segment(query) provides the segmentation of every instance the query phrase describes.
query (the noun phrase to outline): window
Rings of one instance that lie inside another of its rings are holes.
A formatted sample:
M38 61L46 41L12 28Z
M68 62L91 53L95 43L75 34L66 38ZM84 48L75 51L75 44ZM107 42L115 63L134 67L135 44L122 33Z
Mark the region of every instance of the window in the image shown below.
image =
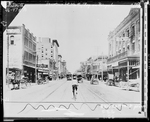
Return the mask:
M138 51L140 51L140 40L138 43Z
M29 41L29 48L32 49L32 43L33 42Z
M45 49L46 51L48 50L46 49Z
M123 32L123 37L125 37L125 34Z
M125 48L123 48L123 52L125 52Z
M10 44L13 45L14 45L14 36L10 36Z
M132 26L132 36L135 36L135 26Z
M36 47L34 43L33 46L33 50L36 51Z
M134 53L135 51L135 43L132 43L132 49Z
M127 49L128 51L130 48L128 44Z
M140 23L138 19L137 24L137 31L140 32Z
M129 37L129 30L127 30L127 37Z
M47 53L44 54L47 55Z

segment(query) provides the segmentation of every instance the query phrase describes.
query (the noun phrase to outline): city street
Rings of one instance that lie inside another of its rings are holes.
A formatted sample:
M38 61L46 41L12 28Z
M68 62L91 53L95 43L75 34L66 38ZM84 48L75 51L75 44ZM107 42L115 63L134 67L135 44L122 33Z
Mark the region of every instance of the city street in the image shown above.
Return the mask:
M123 116L138 116L142 115L137 113L140 111L140 105L139 107L140 99L140 92L131 91L127 91L115 86L108 86L102 82L100 81L99 80L99 85L91 85L89 81L84 80L84 82L79 84L77 98L76 100L73 99L72 92L72 85L71 81L67 81L66 79L61 79L63 80L49 81L47 84L37 85L28 86L27 88L16 90L7 90L4 97L4 108L5 106L4 112L5 116L12 117L16 116L17 117L69 117L105 117L122 116L122 112L123 112Z

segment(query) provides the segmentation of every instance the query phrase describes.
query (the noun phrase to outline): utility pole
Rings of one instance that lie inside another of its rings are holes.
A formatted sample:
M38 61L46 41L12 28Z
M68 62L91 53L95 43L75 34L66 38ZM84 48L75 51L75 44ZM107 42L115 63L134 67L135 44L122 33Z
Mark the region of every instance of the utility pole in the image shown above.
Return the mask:
M8 24L6 28L7 38L7 75L9 75L9 39L8 28ZM8 87L9 89L9 82L7 80Z

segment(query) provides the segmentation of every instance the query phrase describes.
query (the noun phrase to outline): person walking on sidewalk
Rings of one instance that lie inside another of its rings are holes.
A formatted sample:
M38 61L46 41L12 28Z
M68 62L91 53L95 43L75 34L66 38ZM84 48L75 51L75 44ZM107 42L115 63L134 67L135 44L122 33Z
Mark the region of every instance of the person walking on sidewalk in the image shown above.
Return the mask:
M78 83L77 79L73 79L72 82L72 86L73 98L76 99L76 96L78 88Z

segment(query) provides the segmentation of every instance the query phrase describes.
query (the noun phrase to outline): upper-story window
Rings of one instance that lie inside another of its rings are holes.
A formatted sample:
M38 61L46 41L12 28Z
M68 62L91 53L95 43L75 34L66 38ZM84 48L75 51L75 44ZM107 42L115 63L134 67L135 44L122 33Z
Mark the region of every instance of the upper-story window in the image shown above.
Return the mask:
M14 36L10 36L10 44L13 45L14 45Z
M129 37L129 30L127 30L127 37Z
M36 51L36 47L34 43L33 46L33 50Z
M123 52L125 52L125 47L123 47Z
M137 24L137 31L140 32L140 23L138 19Z
M124 32L122 36L125 37L125 33Z
M129 44L127 47L128 52L130 49Z
M133 24L132 29L132 35L135 36L135 26Z

